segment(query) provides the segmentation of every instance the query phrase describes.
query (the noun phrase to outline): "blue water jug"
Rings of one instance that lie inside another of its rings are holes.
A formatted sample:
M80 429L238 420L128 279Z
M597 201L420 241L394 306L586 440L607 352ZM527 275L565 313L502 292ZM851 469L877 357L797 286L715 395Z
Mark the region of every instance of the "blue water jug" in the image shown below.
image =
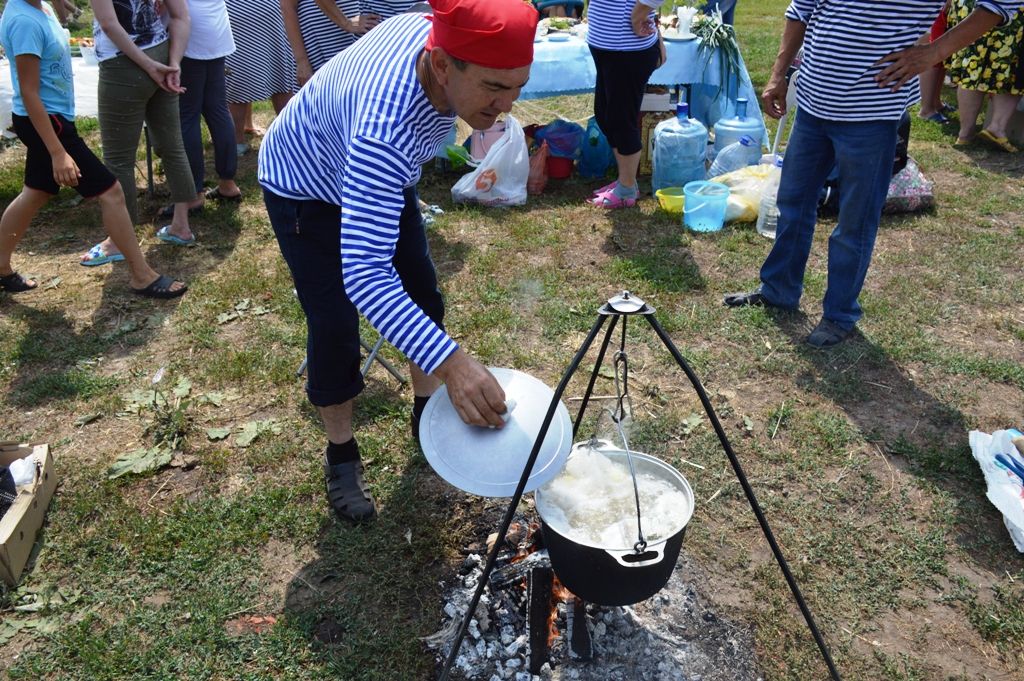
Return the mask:
M688 182L704 179L706 171L705 160L708 137L707 128L697 120L689 118L687 103L678 103L675 117L659 123L654 130L653 169L652 185L654 191L666 187L684 187Z
M716 156L726 147L739 141L742 136L747 135L757 142L760 150L760 141L764 138L765 130L763 121L755 117L748 117L746 114L748 102L747 98L737 98L736 103L736 117L722 118L714 126L715 135L714 152ZM760 152L751 162L752 165L757 163L760 156Z

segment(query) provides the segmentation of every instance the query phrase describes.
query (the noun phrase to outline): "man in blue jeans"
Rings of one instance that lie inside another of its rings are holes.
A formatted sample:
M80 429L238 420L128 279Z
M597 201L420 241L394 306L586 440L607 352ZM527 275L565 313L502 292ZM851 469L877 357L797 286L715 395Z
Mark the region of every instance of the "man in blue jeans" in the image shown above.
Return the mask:
M776 240L760 272L761 286L755 291L725 295L724 302L729 307L759 305L786 309L798 308L815 227L819 193L832 167L838 167L840 193L838 224L829 238L828 277L822 319L806 340L813 348L828 348L847 339L862 314L858 299L866 276L891 175L900 117L920 97L917 75L969 44L998 24L1008 22L1022 6L1021 0L978 0L972 15L932 44L914 46L917 39L927 31L945 2L941 0L912 0L896 4L854 0L839 3L822 0L794 0L789 7L779 53L762 97L767 114L778 119L786 112L787 71L802 44L804 48L797 93L798 111L786 153L777 198L779 215Z

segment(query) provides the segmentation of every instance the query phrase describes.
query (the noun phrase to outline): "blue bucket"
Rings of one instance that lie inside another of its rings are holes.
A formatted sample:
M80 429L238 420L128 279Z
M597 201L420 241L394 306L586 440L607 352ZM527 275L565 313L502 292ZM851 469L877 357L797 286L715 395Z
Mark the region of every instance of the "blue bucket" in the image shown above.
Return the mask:
M684 187L684 200L683 222L685 226L694 231L701 232L714 232L723 228L730 188L724 184L702 180L688 182Z

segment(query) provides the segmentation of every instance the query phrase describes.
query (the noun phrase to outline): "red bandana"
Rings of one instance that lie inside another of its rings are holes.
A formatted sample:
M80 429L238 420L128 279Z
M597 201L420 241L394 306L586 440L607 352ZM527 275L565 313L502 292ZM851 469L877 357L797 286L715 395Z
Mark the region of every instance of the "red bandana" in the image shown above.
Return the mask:
M433 24L425 48L441 47L450 55L458 59L484 67L499 69L512 69L530 65L533 60L533 44L539 15L533 5L523 0L429 0L433 10Z

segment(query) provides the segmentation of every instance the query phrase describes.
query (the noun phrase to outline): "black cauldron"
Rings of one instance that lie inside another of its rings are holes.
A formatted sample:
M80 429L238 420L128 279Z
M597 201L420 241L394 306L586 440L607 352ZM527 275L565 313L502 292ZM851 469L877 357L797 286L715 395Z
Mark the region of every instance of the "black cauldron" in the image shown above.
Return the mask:
M686 526L693 513L693 492L684 477L672 467L651 456L630 451L637 474L652 474L667 481L684 493L688 501L687 507L679 511L679 527L670 535L649 543L639 552L634 548L610 548L586 543L568 536L565 528L557 527L552 523L550 509L545 518L544 487L536 492L537 509L542 521L542 532L554 572L567 589L583 600L600 605L613 606L629 605L648 599L664 587L670 578L676 564L685 533ZM626 452L603 442L595 450L614 460L626 461Z

